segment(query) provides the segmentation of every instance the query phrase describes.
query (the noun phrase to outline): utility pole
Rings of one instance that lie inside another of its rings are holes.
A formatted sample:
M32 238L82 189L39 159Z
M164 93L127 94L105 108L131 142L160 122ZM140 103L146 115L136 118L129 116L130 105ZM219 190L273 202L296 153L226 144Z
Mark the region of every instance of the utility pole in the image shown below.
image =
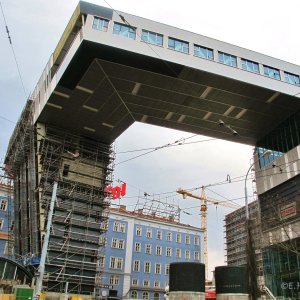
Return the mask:
M44 274L45 268L46 256L47 254L49 241L52 222L54 207L56 198L58 182L54 181L52 194L49 211L48 216L46 231L44 237L43 245L42 249L40 262L38 270L38 276L36 282L35 290L34 295L34 299L37 300L40 298L41 291L42 289L42 285Z

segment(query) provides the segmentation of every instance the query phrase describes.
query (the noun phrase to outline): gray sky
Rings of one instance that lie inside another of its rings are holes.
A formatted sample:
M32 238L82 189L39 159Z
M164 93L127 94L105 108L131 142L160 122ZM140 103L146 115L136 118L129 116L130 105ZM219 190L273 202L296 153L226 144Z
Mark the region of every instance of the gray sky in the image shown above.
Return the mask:
M170 1L114 0L91 0L91 2L125 12L154 20L227 42L300 65L300 57L299 22L300 0L292 0L285 2L278 0L256 0L248 1L232 0L198 1L188 0L182 1L174 0ZM248 146L221 141L212 140L188 145L166 148L124 163L119 162L142 153L117 154L115 177L128 183L128 196L118 203L125 204L130 208L134 207L138 195L146 192L156 199L180 205L182 222L200 226L199 208L187 209L199 205L198 200L188 199L184 200L174 192L178 187L195 188L204 185L211 185L207 191L207 197L222 199L235 199L244 197L244 177L249 167L253 149ZM0 101L1 105L0 118L0 159L4 158L9 138L27 98L32 92L78 1L44 0L1 0L7 23L25 87L25 93L23 90L5 28L3 16L0 17ZM189 138L192 134L140 124L135 124L116 141L116 149L117 153L122 151L161 146L184 137ZM224 263L224 253L223 224L224 214L231 211L228 209L210 207L208 213L209 270ZM231 178L240 177L240 181L215 186L214 184L225 181L229 174ZM207 137L198 136L185 141L190 142L207 140ZM249 181L248 188L251 195L252 188Z

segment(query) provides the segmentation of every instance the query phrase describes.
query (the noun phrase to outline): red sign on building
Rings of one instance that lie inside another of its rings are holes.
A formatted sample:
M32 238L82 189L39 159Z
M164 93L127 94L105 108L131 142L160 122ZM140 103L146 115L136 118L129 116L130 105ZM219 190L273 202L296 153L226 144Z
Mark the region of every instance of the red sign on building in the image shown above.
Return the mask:
M112 200L113 200L117 199L126 195L126 183L124 183L120 186L117 186L113 187L109 186L105 187L104 191L109 194L111 194L111 196Z

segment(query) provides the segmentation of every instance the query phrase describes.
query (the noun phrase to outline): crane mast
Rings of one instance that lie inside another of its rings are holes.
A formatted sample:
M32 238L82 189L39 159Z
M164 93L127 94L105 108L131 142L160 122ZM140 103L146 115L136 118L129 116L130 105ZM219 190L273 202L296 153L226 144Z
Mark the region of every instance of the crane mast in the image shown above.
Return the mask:
M206 197L204 185L201 188L201 194L200 196L192 194L192 193L186 190L184 190L180 188L176 190L177 193L182 194L183 198L186 199L186 197L190 197L201 201L200 211L201 219L201 229L203 233L203 258L205 266L205 278L208 279L208 246L207 239L208 241L207 232L207 202L211 203L215 205L219 205L231 208L236 209L240 208L241 206L234 203L229 203L225 201L221 201L214 199L209 199Z

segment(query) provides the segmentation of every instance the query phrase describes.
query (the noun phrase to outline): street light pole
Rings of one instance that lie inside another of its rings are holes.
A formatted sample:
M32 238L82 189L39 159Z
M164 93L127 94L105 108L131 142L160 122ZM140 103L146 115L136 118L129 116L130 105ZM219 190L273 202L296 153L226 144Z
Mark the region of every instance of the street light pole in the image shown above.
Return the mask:
M250 166L246 174L245 181L244 189L245 197L245 207L246 221L250 220L249 219L249 214L248 199L247 184L247 180L249 173L255 162L253 162Z
M246 238L247 236L246 245L246 259L248 275L249 285L249 289L250 299L257 299L258 291L257 281L256 268L255 252L252 244L253 238L252 240L251 230L249 225L250 221L248 201L247 182L248 176L251 169L254 165L256 161L254 159L254 161L250 166L246 174L245 181L244 189L245 195L245 213L246 219L245 224ZM271 150L266 150L262 155L258 155L258 159L262 158L263 157L269 156L272 152Z
M246 220L249 220L249 211L248 200L247 183L248 176L251 169L254 165L256 161L254 161L250 166L246 174L246 175L244 183L245 202L245 206ZM265 152L258 156L258 161L260 158L267 157L273 152L270 150L266 150Z

